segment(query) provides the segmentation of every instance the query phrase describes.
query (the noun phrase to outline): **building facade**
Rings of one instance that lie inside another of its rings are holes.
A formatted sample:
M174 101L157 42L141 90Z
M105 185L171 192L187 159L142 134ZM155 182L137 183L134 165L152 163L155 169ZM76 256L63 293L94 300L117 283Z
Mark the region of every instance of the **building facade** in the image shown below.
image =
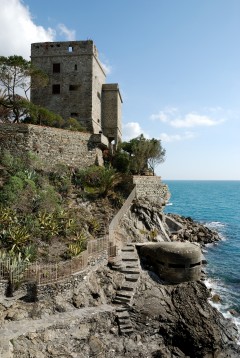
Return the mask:
M113 140L116 145L121 141L122 134L121 117L121 110L122 100L118 84L106 84L106 75L98 57L97 49L92 40L86 41L57 42L37 43L31 44L31 56L32 64L48 75L49 79L48 86L41 88L34 88L31 92L31 100L34 104L42 106L60 115L65 119L72 118L76 118L84 128L91 133L96 134L102 134L107 137L110 144Z

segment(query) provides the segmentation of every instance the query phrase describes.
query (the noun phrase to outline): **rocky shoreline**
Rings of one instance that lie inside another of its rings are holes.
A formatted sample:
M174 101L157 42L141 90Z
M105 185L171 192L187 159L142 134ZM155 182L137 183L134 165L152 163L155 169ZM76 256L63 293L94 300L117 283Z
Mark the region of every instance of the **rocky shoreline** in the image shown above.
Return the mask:
M123 334L119 328L119 315L117 311L118 305L113 302L116 292L123 286L124 275L121 271L113 270L112 265L107 265L107 261L98 262L83 272L78 280L74 277L69 285L55 284L58 294L51 294L52 288L51 284L46 290L49 294L34 302L29 302L26 296L16 298L12 300L2 299L0 304L1 346L9 344L11 355L8 357L25 358L30 357L41 358L60 357L87 358L95 357L106 358L138 357L165 358L236 358L240 356L240 348L237 344L238 334L236 327L210 304L211 293L207 288L203 280L172 285L162 282L150 267L145 267L139 258L139 275L138 280L131 303L123 305L131 322L132 330L131 334ZM138 203L124 219L119 230L119 238L129 233L133 242L140 230L139 240L145 241L149 240L149 233L156 226L158 207L149 207L145 202L142 206ZM172 240L198 242L201 246L221 240L216 232L212 231L191 219L167 214L181 225L182 229L177 233L167 233ZM165 217L161 214L161 222L164 223ZM152 239L158 240L153 234Z

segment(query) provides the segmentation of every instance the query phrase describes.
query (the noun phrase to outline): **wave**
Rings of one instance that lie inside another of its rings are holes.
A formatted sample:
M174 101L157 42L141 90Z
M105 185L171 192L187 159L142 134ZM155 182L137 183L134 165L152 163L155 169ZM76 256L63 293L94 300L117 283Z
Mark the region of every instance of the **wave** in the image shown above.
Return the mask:
M212 221L208 223L205 223L205 226L211 229L212 228L218 229L219 228L225 228L226 226L226 224L222 222L216 221Z
M166 206L172 206L174 204L171 202L169 203L167 203Z
M204 282L206 286L210 291L211 292L211 296L217 295L221 298L219 302L213 302L210 297L209 302L213 307L214 307L227 319L229 319L234 323L238 330L239 336L238 344L240 344L240 315L234 317L230 310L236 311L232 308L233 304L231 300L232 294L229 290L220 279L213 279L207 278ZM240 313L240 312L235 311L239 314Z

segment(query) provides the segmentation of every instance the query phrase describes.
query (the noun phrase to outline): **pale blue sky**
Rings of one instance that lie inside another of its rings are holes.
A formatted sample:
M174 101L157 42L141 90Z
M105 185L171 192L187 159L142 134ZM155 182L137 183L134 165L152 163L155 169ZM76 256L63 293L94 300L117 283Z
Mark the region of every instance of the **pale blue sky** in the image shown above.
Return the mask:
M166 152L166 161L157 168L157 173L164 179L221 179L240 180L240 45L240 0L62 0L0 0L1 9L0 18L0 41L1 55L20 54L27 58L30 54L30 43L40 41L93 40L98 48L101 60L109 71L107 82L118 82L123 96L123 112L124 138L129 139L142 133L149 137L161 139Z

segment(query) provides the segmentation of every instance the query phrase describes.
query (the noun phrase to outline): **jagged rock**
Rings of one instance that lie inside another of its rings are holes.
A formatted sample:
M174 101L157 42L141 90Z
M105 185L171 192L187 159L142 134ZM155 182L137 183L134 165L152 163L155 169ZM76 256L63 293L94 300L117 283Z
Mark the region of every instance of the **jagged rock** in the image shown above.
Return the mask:
M214 294L211 298L211 301L215 303L220 303L221 302L221 298L218 294Z
M210 292L202 282L189 282L172 285L163 284L157 275L149 269L139 269L134 295L130 304L123 308L124 316L128 315L133 331L128 335L122 334L119 329L118 315L120 311L113 311L117 308L111 303L116 293L121 287L129 293L130 282L124 284L124 274L110 268L101 262L91 267L66 283L58 283L46 286L45 290L37 302L24 302L24 300L2 301L0 306L1 328L0 340L6 337L11 337L12 351L12 358L25 358L29 357L44 358L56 357L89 358L97 357L102 358L161 358L238 358L240 354L240 347L236 345L238 334L236 328L230 321L225 319L209 302ZM169 230L160 207L146 202L138 202L123 219L118 235L123 246L124 240L135 241L152 241L155 237L150 237L156 227L161 238L166 237L163 228L172 239L179 240L198 241L201 245L218 240L218 235L202 225L196 223L190 218L184 218L174 215L173 219L181 224L182 230L173 233ZM94 307L94 310L80 318L79 313L87 311L87 307ZM36 322L40 322L35 330L28 331L30 325ZM98 309L105 303L111 311ZM60 317L68 314L71 318L67 320ZM17 311L24 316L15 316ZM21 319L17 322L11 322L15 319ZM28 333L22 335L22 330ZM10 327L14 327L10 333Z

